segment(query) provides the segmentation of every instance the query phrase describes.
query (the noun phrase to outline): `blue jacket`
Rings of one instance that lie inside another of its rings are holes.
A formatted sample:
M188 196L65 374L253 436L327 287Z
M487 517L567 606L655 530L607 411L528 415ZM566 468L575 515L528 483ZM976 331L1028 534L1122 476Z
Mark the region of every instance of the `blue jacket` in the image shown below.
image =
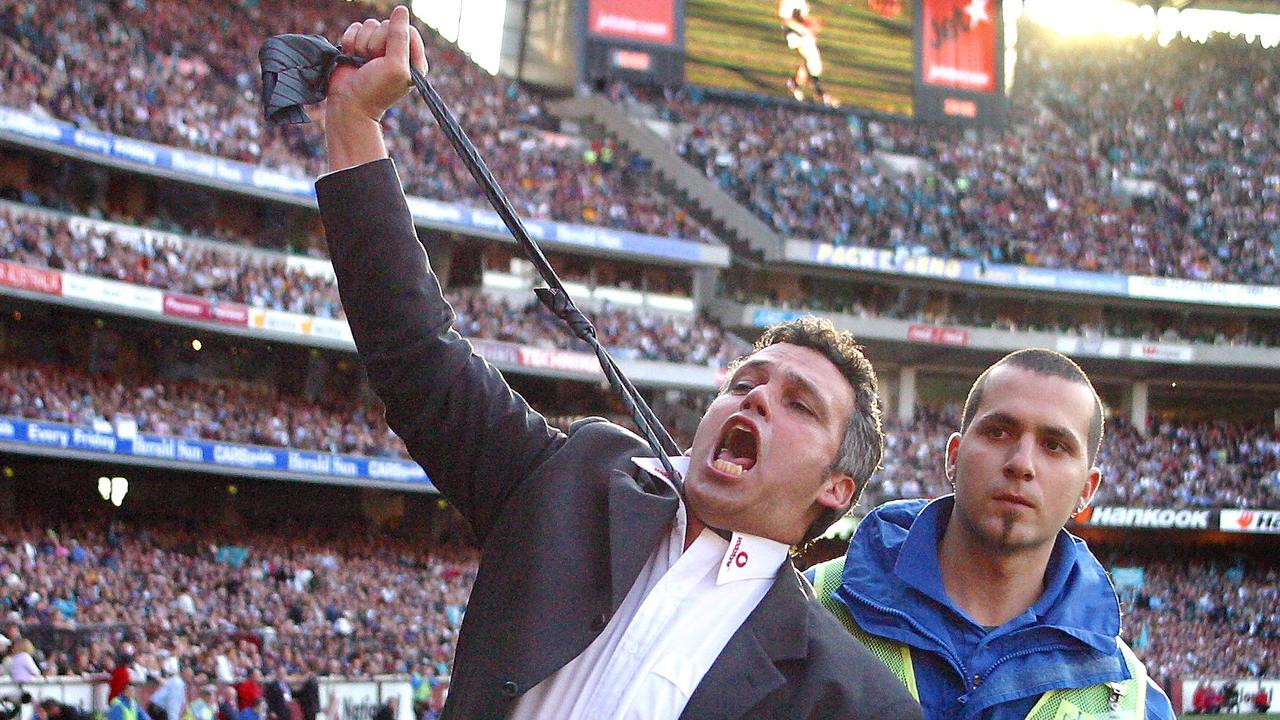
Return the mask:
M107 720L130 720L124 706L128 706L136 712L136 720L151 720L150 716L141 706L136 700L118 696L111 704L106 715Z
M944 588L936 550L954 502L949 496L934 501L906 500L883 504L862 521L850 544L837 596L863 630L910 646L919 693L926 718L983 718L987 720L1024 720L1040 695L1049 690L1130 679L1116 640L1120 630L1120 608L1108 576L1082 540L1061 531L1046 571L1046 591L1027 612L992 630L979 625L950 600ZM1150 720L1175 717L1169 701L1158 687L1149 681L1145 716Z

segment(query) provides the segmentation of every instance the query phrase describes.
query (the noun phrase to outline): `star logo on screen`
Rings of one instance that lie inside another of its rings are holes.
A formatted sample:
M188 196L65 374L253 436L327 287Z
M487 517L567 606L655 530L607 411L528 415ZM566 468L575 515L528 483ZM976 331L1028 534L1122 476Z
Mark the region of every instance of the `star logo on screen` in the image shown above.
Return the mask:
M969 16L969 25L970 29L974 28L981 22L990 22L990 18L987 10L987 0L971 0L968 5L964 8L964 13Z

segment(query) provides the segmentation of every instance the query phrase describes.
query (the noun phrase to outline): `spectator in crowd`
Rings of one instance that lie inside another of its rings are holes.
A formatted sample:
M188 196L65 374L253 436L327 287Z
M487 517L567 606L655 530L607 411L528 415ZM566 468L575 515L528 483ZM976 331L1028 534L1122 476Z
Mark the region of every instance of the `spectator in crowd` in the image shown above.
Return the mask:
M216 706L215 685L207 684L202 684L189 704L183 716L183 720L214 720L217 711Z
M43 674L35 662L33 656L35 649L33 643L28 639L20 637L13 645L11 652L4 661L4 668L12 682L20 684L28 683L41 678Z
M1255 713L1264 714L1268 712L1271 705L1271 694L1259 684L1258 690L1252 697L1252 702Z
M267 720L293 720L291 706L293 702L293 695L282 665L277 665L274 670L272 678L264 683L263 695L267 703L268 715Z
M131 681L122 690L110 703L106 716L106 720L151 720L151 717L141 701L135 696L139 683Z
M168 708L156 700L158 694L160 700L164 700L165 696L159 692L162 684L158 674L148 673L142 683L137 699L139 704L153 720L169 720Z
M182 720L187 704L187 694L188 682L191 678L191 672L189 668L183 668L181 672L168 675L152 697L151 702L156 706L163 709L165 720L171 719ZM153 713L153 720L159 720L159 713Z
M39 720L89 720L90 715L71 705L64 704L53 698L45 698L35 706L34 715Z
M240 708L238 712L238 716L239 720L264 720L267 716L267 705L266 700L260 697L249 704Z
M234 687L230 685L222 685L219 692L217 710L217 720L238 720L238 710L236 700L236 692Z
M323 669L316 661L306 662L306 677L302 684L294 693L300 708L302 720L315 720L321 709L320 689L318 675Z

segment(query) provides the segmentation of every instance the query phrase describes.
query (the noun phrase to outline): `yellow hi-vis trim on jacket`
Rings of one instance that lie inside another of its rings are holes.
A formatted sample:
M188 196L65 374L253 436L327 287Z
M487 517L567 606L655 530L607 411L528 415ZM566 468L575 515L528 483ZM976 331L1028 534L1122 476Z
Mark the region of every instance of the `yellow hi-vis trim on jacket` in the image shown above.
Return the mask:
M1096 684L1088 687L1051 690L1043 694L1027 715L1026 720L1140 720L1144 719L1147 682L1145 668L1123 641L1116 638L1131 675L1131 680ZM907 645L870 634L857 625L846 607L833 596L840 583L845 559L841 557L815 566L815 591L821 604L840 621L848 631L893 672L918 702L919 696L910 649Z
M126 702L124 697L118 696L112 700L111 706L119 705L121 708L123 720L138 720L139 716L139 706L136 700L130 702Z

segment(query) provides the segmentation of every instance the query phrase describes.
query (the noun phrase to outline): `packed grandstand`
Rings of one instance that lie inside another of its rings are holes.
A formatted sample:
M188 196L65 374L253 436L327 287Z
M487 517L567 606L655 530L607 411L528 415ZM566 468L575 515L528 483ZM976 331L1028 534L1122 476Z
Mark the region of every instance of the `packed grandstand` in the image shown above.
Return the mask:
M679 88L613 83L592 90L613 108L643 121L636 131L665 139L668 157L646 155L645 144L605 123L561 116L561 94L485 72L445 39L427 32L434 81L520 211L548 240L552 258L609 346L684 448L726 369L770 322L814 311L859 335L880 372L888 410L886 459L860 504L946 494L941 457L969 381L987 363L1015 348L1040 344L1067 352L1094 375L1108 410L1094 513L1074 524L1116 576L1126 613L1123 635L1177 704L1201 681L1280 679L1280 567L1268 534L1280 531L1280 290L1280 52L1241 40L1095 40L1088 53L1029 24L1023 30L1007 128L974 130ZM219 694L252 678L412 678L420 717L434 717L447 687L453 643L476 571L477 551L432 498L360 371L316 213L295 191L325 171L322 133L315 127L265 124L257 97L257 43L275 32L334 33L365 14L358 2L82 2L0 0L0 447L4 448L0 536L0 644L11 676L106 680L123 665L136 677L168 678L187 668ZM383 121L423 239L465 335L557 426L592 414L629 424L622 406L605 392L595 358L532 299L533 276L485 213L485 200L423 106L401 103ZM660 169L676 157L788 250L763 259L733 225ZM128 475L141 464L156 487L216 485L198 507L171 507L156 490L134 489L150 502L92 505L98 475ZM235 502L236 487L286 495L302 480L348 495L313 496L362 510L253 513ZM58 493L23 493L20 482L48 482ZM405 519L409 508L435 507L428 519ZM1205 519L1189 530L1177 518Z

